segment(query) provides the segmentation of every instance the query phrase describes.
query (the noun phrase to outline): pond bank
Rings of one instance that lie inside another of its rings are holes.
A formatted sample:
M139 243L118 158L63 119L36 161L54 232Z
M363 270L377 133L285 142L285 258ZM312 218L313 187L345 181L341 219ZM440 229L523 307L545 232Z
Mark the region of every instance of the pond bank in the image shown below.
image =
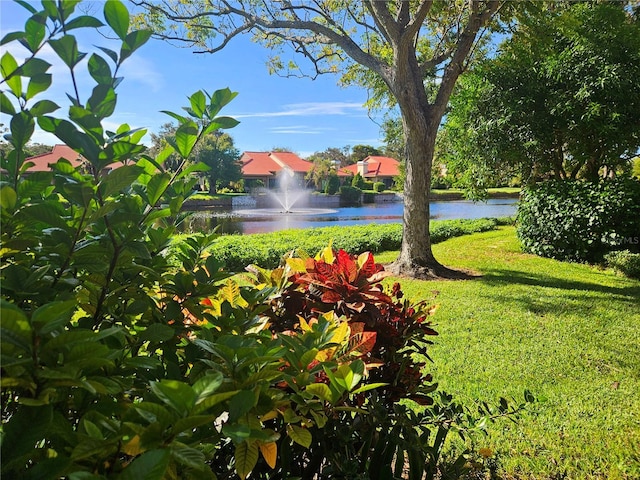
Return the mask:
M229 208L244 203L243 200L248 200L252 197L249 195L242 196L223 196L212 199L204 199L188 200L184 202L183 210L188 211L206 210L216 208ZM402 202L402 194L391 192L383 192L378 194L363 193L363 203L379 203ZM340 203L337 195L330 196L322 194L311 195L310 206L328 208L338 208ZM464 200L464 195L460 192L453 192L439 191L436 193L432 193L430 197L431 201L457 201ZM519 198L519 192L493 192L489 191L488 199L496 199Z

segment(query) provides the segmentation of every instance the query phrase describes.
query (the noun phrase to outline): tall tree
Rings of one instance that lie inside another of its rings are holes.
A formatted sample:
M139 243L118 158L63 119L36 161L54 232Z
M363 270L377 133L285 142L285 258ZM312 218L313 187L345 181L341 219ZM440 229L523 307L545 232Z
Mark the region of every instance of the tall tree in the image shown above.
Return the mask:
M350 164L354 164L359 162L365 159L366 157L380 155L381 153L378 149L370 145L363 145L361 144L353 146L350 154L349 159Z
M462 172L475 172L475 178L469 178L469 187L480 186L491 172L517 168L526 182L548 177L563 179L586 178L593 181L630 161L640 146L640 20L624 2L580 2L557 5L522 17L513 36L502 45L499 55L483 64L477 71L468 73L458 84L446 122L440 150L452 169Z
M447 0L386 1L366 0L304 0L254 1L200 0L166 0L161 3L149 0L132 0L147 10L146 21L162 38L185 42L199 52L215 52L221 50L234 36L250 32L255 39L276 51L271 63L273 68L297 75L305 72L297 65L286 71L291 62L284 62L278 55L284 46L290 46L311 62L312 75L339 71L340 67L358 64L364 67L383 83L397 103L401 114L406 140L406 168L404 222L401 252L393 267L399 273L422 277L453 276L458 273L442 266L433 256L429 231L429 197L432 161L437 131L456 81L464 70L481 31L494 17L501 6L510 4L503 0L469 0L454 2ZM430 95L425 88L425 82L438 76Z
M228 134L218 130L204 137L198 147L194 157L194 161L203 163L209 167L208 171L201 172L201 176L207 179L209 186L209 191L212 195L216 193L218 188L222 186L226 186L233 182L237 182L241 177L241 166L239 162L240 154L239 150L235 148L233 138Z

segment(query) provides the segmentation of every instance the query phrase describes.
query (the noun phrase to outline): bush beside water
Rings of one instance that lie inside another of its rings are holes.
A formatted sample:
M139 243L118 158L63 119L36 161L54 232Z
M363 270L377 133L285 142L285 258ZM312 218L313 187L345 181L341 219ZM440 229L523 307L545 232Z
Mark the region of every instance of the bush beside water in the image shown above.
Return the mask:
M361 225L348 227L338 226L298 230L294 229L270 233L243 235L240 241L240 235L224 235L215 240L210 253L232 271L242 271L247 265L255 264L268 268L276 268L282 256L295 249L314 255L330 242L334 248L341 249L356 254L368 251L374 253L400 249L402 237L402 224L382 224L380 225ZM494 229L497 225L507 223L511 219L475 219L473 220L444 220L431 222L431 235L432 243L438 243L450 238L467 234L486 231Z

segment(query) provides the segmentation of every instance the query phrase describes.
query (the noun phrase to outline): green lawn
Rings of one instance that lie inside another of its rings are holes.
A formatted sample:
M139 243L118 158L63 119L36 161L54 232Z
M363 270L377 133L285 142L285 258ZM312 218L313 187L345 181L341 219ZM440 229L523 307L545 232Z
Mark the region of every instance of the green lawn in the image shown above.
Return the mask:
M434 318L439 334L432 350L432 371L442 388L468 404L474 399L495 401L501 396L521 398L526 388L538 398L516 425L504 420L490 426L491 436L480 438L473 448L490 447L502 470L503 478L536 479L640 479L640 282L617 276L611 271L579 264L572 264L521 254L513 227L504 227L499 230L451 239L434 246L436 257L446 265L475 270L483 276L475 280L428 282L402 279L403 291L413 299L429 297L434 290L439 292L435 301L440 306ZM396 253L386 253L375 256L381 262L393 261Z

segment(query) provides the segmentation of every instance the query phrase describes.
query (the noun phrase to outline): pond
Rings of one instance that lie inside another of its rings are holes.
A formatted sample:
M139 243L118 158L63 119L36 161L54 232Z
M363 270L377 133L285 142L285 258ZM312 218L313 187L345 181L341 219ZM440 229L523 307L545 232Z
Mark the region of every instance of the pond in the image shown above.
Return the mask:
M251 212L246 210L222 209L214 209L194 213L183 224L183 231L210 231L219 225L218 233L235 233L248 234L268 232L296 228L308 228L328 226L346 226L363 224L402 223L403 205L400 201L391 203L369 204L358 207L346 207L309 213L295 213L288 214ZM452 219L514 216L516 212L517 199L511 198L490 199L486 202L458 201L431 202L431 219Z

